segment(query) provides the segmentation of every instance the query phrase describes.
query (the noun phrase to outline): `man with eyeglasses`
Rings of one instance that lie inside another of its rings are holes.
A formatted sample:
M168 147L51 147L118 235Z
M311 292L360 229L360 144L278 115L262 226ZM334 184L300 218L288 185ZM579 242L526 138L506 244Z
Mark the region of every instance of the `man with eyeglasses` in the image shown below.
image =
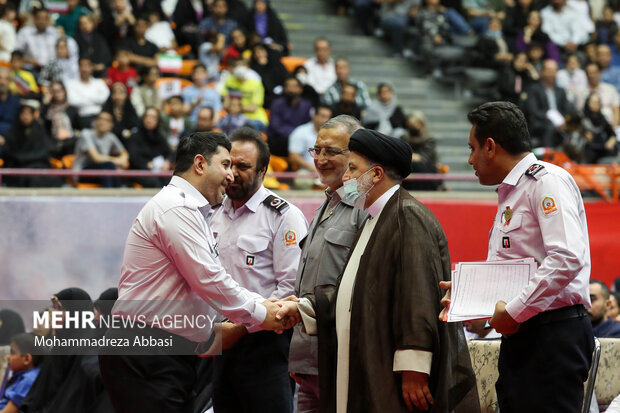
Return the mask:
M354 207L355 198L346 196L343 189L342 179L348 165L349 157L348 145L350 136L361 127L358 120L345 114L328 120L319 128L317 138L313 147L307 150L312 157L321 183L327 186L326 194L327 198L318 210L308 229L308 235L301 242L302 250L295 288L296 297L302 297L314 294L315 287L328 284L334 285L343 268L355 235L368 217L367 213ZM294 330L289 352L289 370L299 385L298 400L298 413L319 412L318 342L317 337L308 335L298 324Z
M329 120L332 115L332 111L330 107L321 105L317 107L310 122L305 123L295 128L291 133L288 141L289 161L293 170L303 172L315 172L313 149L317 136L319 130L322 125Z

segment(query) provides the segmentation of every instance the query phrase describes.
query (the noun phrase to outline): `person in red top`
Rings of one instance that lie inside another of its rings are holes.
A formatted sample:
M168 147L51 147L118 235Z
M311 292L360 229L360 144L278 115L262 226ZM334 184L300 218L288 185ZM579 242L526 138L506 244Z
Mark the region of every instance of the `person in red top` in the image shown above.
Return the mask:
M105 80L109 87L116 82L124 83L130 96L133 87L137 86L138 72L130 64L130 51L127 49L119 48L116 54L116 58L117 66L113 65L109 67Z

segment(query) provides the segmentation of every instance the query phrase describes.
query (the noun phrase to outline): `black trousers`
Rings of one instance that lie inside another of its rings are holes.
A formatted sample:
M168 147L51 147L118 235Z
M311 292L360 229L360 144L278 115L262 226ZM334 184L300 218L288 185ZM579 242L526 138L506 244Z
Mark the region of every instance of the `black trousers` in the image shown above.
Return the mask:
M591 323L588 317L584 315L547 322L538 322L535 318L547 313L542 313L522 325L518 333L502 338L498 365L499 378L496 384L499 405L501 413L578 413L581 409L584 393L583 385L588 375L594 344ZM581 305L581 313L586 312Z
M233 346L214 359L214 382L213 405L216 413L289 413L293 411L293 389L288 371L288 359L290 339L290 330L281 335L268 331L262 331L246 335Z
M99 355L99 364L104 386L117 413L147 412L152 413L156 412L167 413L176 412L183 413L192 412L194 406L197 356L191 354L190 349L195 348L195 344L179 336L153 328L148 328L143 330L121 329L108 330L105 337L114 338L128 338L131 342L137 333L163 338L173 336L175 345L174 350L161 350L156 347L150 348L145 347L145 353L154 355L118 354L106 355Z

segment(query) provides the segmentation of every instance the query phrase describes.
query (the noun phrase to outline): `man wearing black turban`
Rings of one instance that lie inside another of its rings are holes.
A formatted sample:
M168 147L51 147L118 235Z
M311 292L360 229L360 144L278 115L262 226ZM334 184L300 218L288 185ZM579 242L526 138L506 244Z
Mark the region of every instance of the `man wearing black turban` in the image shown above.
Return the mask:
M442 292L438 285L439 281L450 279L451 264L445 234L435 216L399 185L410 172L411 148L406 143L375 131L362 129L352 135L349 142L349 167L343 178L345 191L359 194L358 204L372 216L357 234L344 270L336 286L318 286L313 295L301 299L297 305L307 330L316 321L319 339L319 372L320 392L323 412L403 412L425 410L440 413L479 412L476 384L462 327L459 323L442 323L437 319ZM280 312L290 314L296 310L288 303Z

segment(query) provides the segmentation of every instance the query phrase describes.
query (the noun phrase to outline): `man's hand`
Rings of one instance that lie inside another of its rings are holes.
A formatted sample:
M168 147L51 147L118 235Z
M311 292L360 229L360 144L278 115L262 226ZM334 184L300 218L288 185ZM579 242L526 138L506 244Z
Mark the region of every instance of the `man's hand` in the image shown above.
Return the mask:
M276 319L276 315L277 315L280 308L281 307L279 303L270 300L266 300L261 304L266 307L267 311L266 317L264 321L260 326L263 330L280 330L283 328L282 319Z
M498 301L496 305L494 313L491 319L490 324L496 331L502 334L514 334L519 330L520 324L514 320L506 310L506 302L502 301Z
M440 288L447 290L445 294L440 303L443 308L439 315L439 321L447 321L447 313L450 305L451 287L451 281L441 281L439 284Z
M288 297L285 299L277 302L281 306L276 316L277 319L281 320L283 328L286 329L291 328L300 322L301 322L301 315L297 306L298 299L295 297Z
M428 374L415 371L402 371L402 396L409 411L413 411L413 406L422 411L428 410L433 403L434 402L428 385Z
M237 341L248 333L247 329L243 325L239 325L229 322L221 322L222 345L222 349L224 350L228 349L234 345Z

